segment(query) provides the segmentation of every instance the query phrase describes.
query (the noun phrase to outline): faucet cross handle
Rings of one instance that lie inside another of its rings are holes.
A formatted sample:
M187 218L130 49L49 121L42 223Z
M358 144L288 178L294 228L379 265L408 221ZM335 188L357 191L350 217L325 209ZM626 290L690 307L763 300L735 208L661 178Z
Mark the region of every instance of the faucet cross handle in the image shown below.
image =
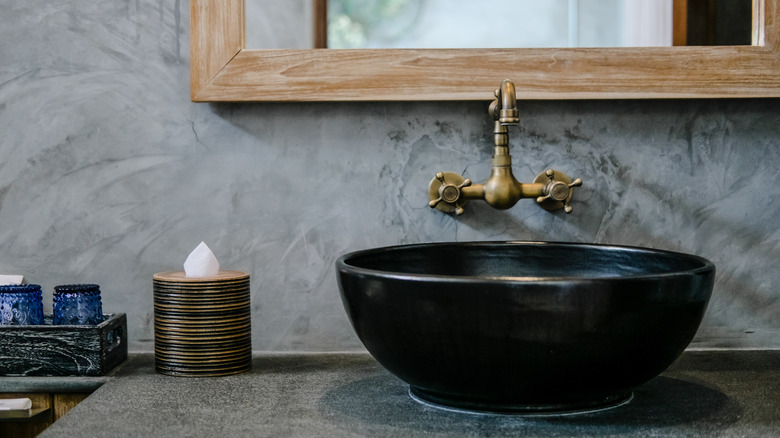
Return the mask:
M461 198L461 189L472 185L472 181L457 174L452 172L438 172L429 185L429 207L438 209L448 213L455 212L456 215L460 215L464 212L463 205L466 200Z
M569 204L573 194L573 187L578 187L582 186L582 181L579 177L572 181L567 175L562 172L549 169L547 171L537 176L534 182L545 184L542 196L537 197L536 202L543 208L549 211L557 210L562 208L566 214L572 213L573 209Z

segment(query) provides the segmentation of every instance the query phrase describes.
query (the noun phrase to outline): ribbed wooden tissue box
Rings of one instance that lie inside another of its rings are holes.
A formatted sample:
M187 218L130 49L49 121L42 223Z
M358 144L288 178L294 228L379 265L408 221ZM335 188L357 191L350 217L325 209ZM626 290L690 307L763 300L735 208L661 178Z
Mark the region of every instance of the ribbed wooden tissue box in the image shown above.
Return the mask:
M127 321L125 313L116 314L106 314L103 322L97 326L52 325L51 315L46 315L46 325L10 326L0 326L0 375L9 376L103 376L127 358Z
M161 272L153 276L155 329L155 368L157 372L168 375L201 377L208 376L220 376L245 372L251 368L251 330L250 275L243 272L222 270L217 276L202 278L186 277L184 272Z

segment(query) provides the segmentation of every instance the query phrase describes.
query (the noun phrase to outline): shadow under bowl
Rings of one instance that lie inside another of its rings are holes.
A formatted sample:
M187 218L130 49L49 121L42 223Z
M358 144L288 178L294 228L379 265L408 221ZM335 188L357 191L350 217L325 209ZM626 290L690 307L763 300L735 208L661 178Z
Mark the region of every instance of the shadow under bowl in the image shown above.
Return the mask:
M663 372L686 348L698 329L713 288L715 267L709 260L696 256L653 249L593 244L534 242L472 242L407 245L359 251L341 256L336 263L341 298L355 332L372 356L389 371L410 385L412 395L432 403L469 410L532 414L590 410L623 404L631 398L632 389Z

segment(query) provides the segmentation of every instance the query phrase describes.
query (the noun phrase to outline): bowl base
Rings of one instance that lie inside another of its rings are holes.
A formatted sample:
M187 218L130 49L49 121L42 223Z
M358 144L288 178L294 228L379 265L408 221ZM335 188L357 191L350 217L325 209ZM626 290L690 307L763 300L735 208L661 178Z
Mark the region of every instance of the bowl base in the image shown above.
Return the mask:
M494 402L456 397L452 397L444 394L431 392L411 385L409 391L410 397L417 402L430 407L451 411L473 414L493 414L527 416L548 416L571 415L590 413L611 409L630 403L633 398L633 392L615 394L596 398L571 402L530 404L526 403Z

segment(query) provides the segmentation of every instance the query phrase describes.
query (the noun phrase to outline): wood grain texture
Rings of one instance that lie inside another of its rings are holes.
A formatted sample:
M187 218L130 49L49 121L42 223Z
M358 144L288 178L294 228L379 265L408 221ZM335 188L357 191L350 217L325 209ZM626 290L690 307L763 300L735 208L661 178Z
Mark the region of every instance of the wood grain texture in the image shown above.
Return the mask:
M190 1L191 25L190 50L191 59L198 59L191 63L190 76L192 95L194 101L197 90L207 88L210 80L238 53L245 47L245 38L244 0L216 0L212 1Z
M763 45L744 46L575 49L471 49L249 50L242 46L237 53L225 53L222 59L230 58L219 70L212 65L220 52L217 42L236 38L233 30L221 24L229 20L214 19L228 13L228 9L218 0L192 0L191 35L193 42L190 69L200 75L216 71L209 79L193 80L192 101L406 101L429 100L491 100L492 90L505 78L514 79L520 99L611 99L780 97L780 22L780 0L756 0L754 40ZM212 47L205 47L202 43L214 40ZM231 0L231 9L238 10Z
M0 326L0 375L39 376L51 375L60 376L72 375L89 376L99 376L105 374L127 358L127 329L126 314L113 314L99 326L56 326L52 325L32 326Z
M0 393L0 399L15 398L30 398L34 409L48 409L48 413L42 418L37 418L33 421L28 421L0 422L0 437L7 438L22 438L35 437L68 412L79 403L88 397L90 393L57 393L53 394L47 393Z
M17 421L11 422L0 422L0 437L5 438L31 438L36 436L45 430L54 420L50 410L48 415L43 421L29 422L21 422ZM51 409L53 406L53 395L46 393L0 393L0 399L19 398L27 398L31 399L33 408L38 409L38 408Z
M57 421L79 403L85 399L91 394L88 393L55 393L53 396L53 405L54 409L53 414L53 421Z

